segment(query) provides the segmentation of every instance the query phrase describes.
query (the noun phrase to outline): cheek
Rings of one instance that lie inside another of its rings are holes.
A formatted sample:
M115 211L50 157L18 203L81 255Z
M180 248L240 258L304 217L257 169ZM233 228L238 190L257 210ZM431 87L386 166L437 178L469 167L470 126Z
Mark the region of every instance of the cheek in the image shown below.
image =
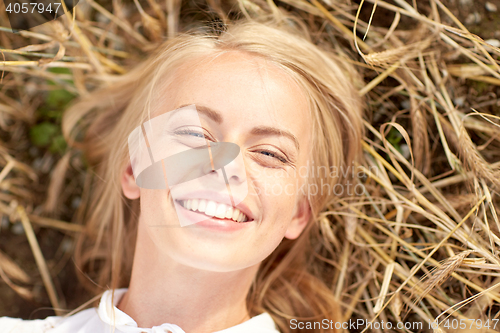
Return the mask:
M178 224L178 220L176 216L175 211L171 203L170 190L160 190L142 189L141 187L140 202L140 206L141 216L140 220L148 225L167 225Z
M301 190L301 183L299 177L294 173L286 172L281 169L264 169L258 178L255 178L256 193L258 193L263 209L263 215L264 219L274 219L274 225L279 225L288 224L292 218L298 195Z

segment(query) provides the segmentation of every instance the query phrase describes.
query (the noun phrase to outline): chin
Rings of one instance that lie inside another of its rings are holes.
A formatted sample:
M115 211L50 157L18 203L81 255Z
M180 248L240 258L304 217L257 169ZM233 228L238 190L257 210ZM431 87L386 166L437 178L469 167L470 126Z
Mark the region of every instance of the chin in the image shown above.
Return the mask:
M221 273L238 271L247 268L257 265L259 265L262 260L255 258L256 259L241 260L245 258L230 256L225 256L218 253L214 253L213 256L209 257L207 255L201 256L184 256L176 259L178 262L184 265L195 269L213 272Z

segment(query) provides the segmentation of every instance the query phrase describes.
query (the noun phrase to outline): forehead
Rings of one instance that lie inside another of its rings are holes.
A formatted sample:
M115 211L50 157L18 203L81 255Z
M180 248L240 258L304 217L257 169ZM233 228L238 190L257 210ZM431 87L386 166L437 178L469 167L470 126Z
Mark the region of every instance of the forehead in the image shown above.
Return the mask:
M162 91L164 98L160 108L160 113L166 112L187 104L196 104L206 106L219 111L224 118L237 116L240 122L248 126L259 125L286 127L303 140L309 134L311 121L308 101L305 92L292 77L276 65L262 58L235 51L201 57L191 60L180 66L170 80L167 87Z

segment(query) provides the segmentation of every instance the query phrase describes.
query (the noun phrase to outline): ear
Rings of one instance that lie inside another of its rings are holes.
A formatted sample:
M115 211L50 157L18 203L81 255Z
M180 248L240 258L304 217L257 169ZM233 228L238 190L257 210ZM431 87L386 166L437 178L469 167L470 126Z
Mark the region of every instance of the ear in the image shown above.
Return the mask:
M132 169L130 162L122 174L121 179L121 184L122 190L125 196L129 199L136 199L140 197L140 189L138 185L136 184Z
M299 200L296 206L295 212L291 222L285 234L285 238L290 239L295 239L300 236L300 235L306 226L311 216L311 212L310 208L309 203L306 197L302 196Z

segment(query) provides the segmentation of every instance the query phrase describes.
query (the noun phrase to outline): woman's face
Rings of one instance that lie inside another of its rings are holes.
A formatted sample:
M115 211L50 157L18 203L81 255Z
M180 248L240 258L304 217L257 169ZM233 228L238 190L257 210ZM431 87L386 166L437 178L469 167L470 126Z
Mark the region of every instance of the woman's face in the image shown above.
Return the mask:
M244 186L245 190L237 193L247 193L236 206L244 214L230 217L212 216L215 212L207 210L209 204L217 208L220 203L219 196L208 188L202 190L186 183L174 193L174 188L163 190L137 188L129 168L123 174L122 187L126 196L132 199L140 197L140 211L139 228L143 228L158 250L179 263L196 268L213 271L234 271L259 264L276 248L284 237L291 239L298 237L306 225L310 216L309 207L303 192L305 178L301 177L306 166L311 148L311 121L306 97L297 84L280 69L262 59L238 52L228 52L215 57L208 57L187 63L179 69L170 81L158 110L154 111L153 117L189 104L196 105L203 134L209 142L232 142L240 147L240 156L225 167L226 179L233 188ZM178 222L180 218L201 217L206 221L181 227ZM195 200L200 207L202 199L206 206L201 213L199 208L192 207ZM219 170L206 177L223 177ZM248 221L238 223L232 219Z

